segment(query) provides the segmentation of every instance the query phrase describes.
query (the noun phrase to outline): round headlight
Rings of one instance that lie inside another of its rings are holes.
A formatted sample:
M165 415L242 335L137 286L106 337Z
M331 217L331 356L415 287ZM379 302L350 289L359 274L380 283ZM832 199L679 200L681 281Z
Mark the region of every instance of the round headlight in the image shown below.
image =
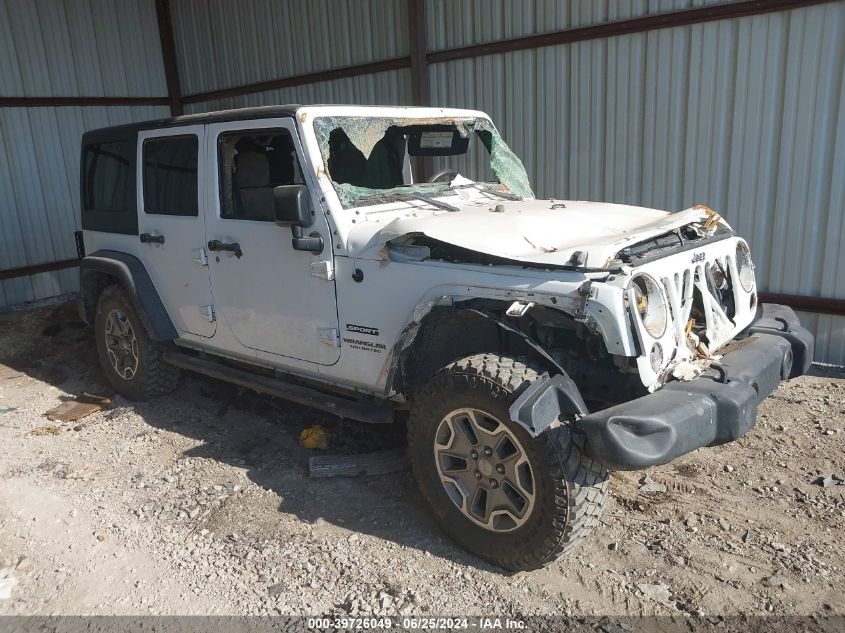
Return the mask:
M755 282L754 267L751 258L749 249L745 243L739 242L736 249L736 261L739 279L741 285L746 292L752 292Z
M655 338L661 337L665 332L668 319L668 312L665 300L656 281L648 275L636 275L632 282L635 304L634 308L638 313L643 324L648 333Z

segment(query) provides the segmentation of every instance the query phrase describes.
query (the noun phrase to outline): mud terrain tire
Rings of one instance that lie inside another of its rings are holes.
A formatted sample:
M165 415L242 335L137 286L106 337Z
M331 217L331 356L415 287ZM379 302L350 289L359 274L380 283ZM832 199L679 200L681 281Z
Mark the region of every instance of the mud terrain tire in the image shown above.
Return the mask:
M603 464L583 454L584 437L566 424L557 423L534 439L522 426L510 420L508 413L509 406L526 386L538 377L540 370L525 361L492 354L476 354L458 360L441 369L413 397L408 426L409 454L414 475L422 494L436 519L448 535L462 547L479 557L506 569L516 571L536 569L548 565L570 549L598 523L607 498L608 474ZM442 444L443 423L446 416L464 408L474 408L487 413L505 427L524 451L532 472L533 501L529 511L524 511L523 523L507 531L496 531L475 522L453 499L441 479L435 442Z

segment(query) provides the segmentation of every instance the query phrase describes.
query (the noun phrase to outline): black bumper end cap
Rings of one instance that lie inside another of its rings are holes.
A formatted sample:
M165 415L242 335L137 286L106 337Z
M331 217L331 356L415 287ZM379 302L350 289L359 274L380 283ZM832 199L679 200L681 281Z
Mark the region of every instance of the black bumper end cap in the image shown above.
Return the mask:
M794 311L789 307L777 304L761 304L758 309L757 318L747 330L747 334L766 334L778 336L788 341L792 349L793 362L791 371L787 378L793 378L807 373L813 361L814 347L814 338L813 334L800 325L800 321Z
M524 390L511 406L509 412L511 419L524 427L532 436L536 437L562 416L587 413L587 407L574 381L567 374L557 374L551 377L546 372Z

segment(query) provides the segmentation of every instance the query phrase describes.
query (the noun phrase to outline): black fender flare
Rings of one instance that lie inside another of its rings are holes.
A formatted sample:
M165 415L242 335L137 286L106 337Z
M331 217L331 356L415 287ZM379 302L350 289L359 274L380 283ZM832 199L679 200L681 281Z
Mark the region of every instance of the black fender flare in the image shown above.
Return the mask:
M473 306L468 302L464 305L454 306L462 311L470 312L494 323L497 327L518 337L533 351L544 360L555 373L551 378L547 372L543 374L523 391L510 407L509 411L511 419L522 426L535 438L562 416L583 415L587 414L588 410L578 387L559 363L540 345L520 330L510 325L488 311ZM401 350L408 346L416 334L416 328L406 327L405 331L395 347L394 359L398 358ZM395 359L387 383L392 384L396 369Z
M103 273L116 278L132 297L136 309L150 338L156 341L167 341L177 338L178 334L144 265L138 258L124 252L109 250L98 250L80 260L80 291L85 302L86 277L94 273Z
M464 308L494 322L501 328L521 338L525 344L548 362L558 372L552 377L546 372L536 380L514 401L509 410L511 419L522 426L534 437L538 436L563 415L587 415L588 410L577 386L562 366L558 363L538 344L524 333L499 319L494 315L479 309L470 307Z

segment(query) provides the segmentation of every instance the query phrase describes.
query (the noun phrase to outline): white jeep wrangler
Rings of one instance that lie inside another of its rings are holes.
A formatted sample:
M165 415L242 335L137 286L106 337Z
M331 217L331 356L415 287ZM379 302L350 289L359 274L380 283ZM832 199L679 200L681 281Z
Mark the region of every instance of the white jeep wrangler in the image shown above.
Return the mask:
M805 373L812 360L813 338L787 307L759 304L748 246L716 212L701 206L677 213L613 204L535 199L524 168L483 112L451 109L341 106L273 106L196 115L90 131L82 139L81 313L95 330L99 359L117 392L139 400L173 389L180 369L191 370L363 422L406 422L410 463L423 495L443 529L467 550L514 571L542 566L562 554L598 522L607 494L607 468L638 469L667 462L699 447L729 442L753 427L757 406L782 380Z

